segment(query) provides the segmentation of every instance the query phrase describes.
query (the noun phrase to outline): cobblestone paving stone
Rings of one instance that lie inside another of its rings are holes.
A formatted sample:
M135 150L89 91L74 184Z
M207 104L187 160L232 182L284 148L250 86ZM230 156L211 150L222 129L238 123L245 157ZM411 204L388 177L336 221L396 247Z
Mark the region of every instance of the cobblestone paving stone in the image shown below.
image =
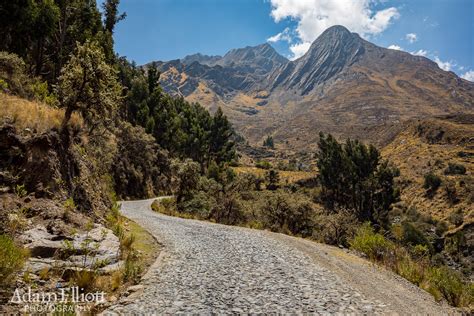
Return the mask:
M379 301L366 299L363 294L345 284L333 273L320 267L304 253L260 231L172 217L150 211L151 200L122 203L122 210L124 215L137 222L155 235L164 248L159 264L153 265L142 282L143 291L132 299L124 299L108 309L104 314L173 314L177 313L210 314L268 313L367 314L383 314L392 313L388 306Z

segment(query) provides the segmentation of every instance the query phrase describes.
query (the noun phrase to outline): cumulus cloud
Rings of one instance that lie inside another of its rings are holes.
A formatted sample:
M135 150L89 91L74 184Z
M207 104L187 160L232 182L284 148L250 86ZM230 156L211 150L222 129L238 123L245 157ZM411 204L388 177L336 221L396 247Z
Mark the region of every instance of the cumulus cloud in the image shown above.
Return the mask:
M287 27L281 32L275 35L268 38L267 41L270 42L286 41L286 42L290 43L292 42L292 38L290 33L290 29Z
M421 49L417 51L410 53L413 55L426 57L428 53L428 51Z
M446 71L450 71L455 64L451 61L442 61L437 55L436 57L435 55L434 60L438 65L440 68Z
M474 82L474 70L471 70L461 75L461 78L468 80L472 82Z
M312 42L326 29L334 25L342 25L366 38L381 33L389 26L392 21L400 16L398 9L391 7L382 10L374 11L373 6L379 1L375 0L270 0L272 8L271 15L276 23L289 17L297 22L293 41L297 43L290 46L294 58L298 58L306 52Z
M388 49L399 50L399 51L403 51L403 48L395 44L391 44L393 45L388 46Z
M411 43L413 43L417 41L418 40L417 35L418 34L412 33L407 33L409 34L405 34L407 35L405 36L407 40Z

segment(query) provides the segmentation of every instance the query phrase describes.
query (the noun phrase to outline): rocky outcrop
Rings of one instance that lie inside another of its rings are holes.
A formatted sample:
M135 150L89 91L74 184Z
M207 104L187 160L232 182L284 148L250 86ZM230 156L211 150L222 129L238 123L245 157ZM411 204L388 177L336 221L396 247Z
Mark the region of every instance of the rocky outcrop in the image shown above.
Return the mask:
M0 127L0 187L3 193L13 192L16 186L22 186L26 192L33 193L36 198L56 198L60 199L72 197L81 210L90 213L94 210L105 210L110 208L110 202L105 192L97 191L97 184L102 181L90 173L91 158L82 156L75 150L73 145L80 143L79 137L67 132L61 133L55 129L43 134L26 136L21 136L12 125L5 125Z
M159 69L162 73L160 80L165 91L171 94L176 95L188 96L194 92L198 87L199 81L204 80L209 87L221 97L229 96L241 91L249 92L258 90L268 75L277 69L288 63L287 59L279 54L268 44L263 44L258 46L235 49L230 51L222 57L218 56L209 56L197 54L187 56L183 59L157 63Z
M68 236L48 232L46 226L38 225L24 232L18 239L24 243L24 247L29 250L31 258L26 266L26 270L37 274L44 267L55 268L53 267L62 268L100 268L105 271L114 270L118 268L117 263L119 262L120 244L118 237L114 235L112 231L99 224L95 224L93 228L89 231L83 232Z

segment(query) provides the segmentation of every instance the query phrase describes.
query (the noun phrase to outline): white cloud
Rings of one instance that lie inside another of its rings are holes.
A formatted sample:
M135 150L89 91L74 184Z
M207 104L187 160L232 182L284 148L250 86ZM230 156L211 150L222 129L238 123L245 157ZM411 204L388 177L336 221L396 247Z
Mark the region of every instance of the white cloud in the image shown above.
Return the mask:
M472 82L474 82L474 70L471 70L461 75L461 78L468 80Z
M426 57L428 53L428 51L421 49L420 50L410 53L413 55Z
M388 49L403 51L403 48L395 44L391 44L393 45L388 46Z
M292 42L292 38L290 33L290 29L287 27L281 32L273 36L268 38L267 41L270 42L286 41L286 42L290 43Z
M392 21L400 16L399 12L396 8L392 7L377 11L373 11L373 6L380 0L270 0L272 7L271 15L276 22L289 18L298 22L296 29L294 30L297 44L292 45L290 48L296 58L304 54L309 49L310 45L323 31L332 26L337 25L342 25L366 38L381 33L389 26Z
M295 44L290 46L290 50L293 54L294 55L289 58L292 60L296 59L302 56L307 52L311 45L311 43L309 42L303 42L301 43Z
M413 33L410 33L406 34L406 39L411 43L413 43L417 41L418 40L417 35L418 34Z
M440 60L438 56L436 56L435 55L434 60L442 70L449 71L451 70L454 65L455 67L455 63L451 61L444 61Z

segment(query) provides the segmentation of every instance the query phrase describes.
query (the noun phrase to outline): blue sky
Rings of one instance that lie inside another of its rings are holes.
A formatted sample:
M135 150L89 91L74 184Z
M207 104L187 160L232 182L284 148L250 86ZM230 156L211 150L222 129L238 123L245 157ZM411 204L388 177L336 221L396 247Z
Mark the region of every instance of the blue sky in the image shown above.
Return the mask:
M115 45L119 55L124 55L140 64L155 60L168 60L180 58L186 55L198 52L210 55L224 55L229 49L261 44L267 41L280 53L289 58L297 58L305 52L311 42L327 27L336 24L341 24L378 45L420 54L437 61L441 68L453 71L474 81L474 0L289 0L122 0L119 8L127 13L127 18L116 26Z

